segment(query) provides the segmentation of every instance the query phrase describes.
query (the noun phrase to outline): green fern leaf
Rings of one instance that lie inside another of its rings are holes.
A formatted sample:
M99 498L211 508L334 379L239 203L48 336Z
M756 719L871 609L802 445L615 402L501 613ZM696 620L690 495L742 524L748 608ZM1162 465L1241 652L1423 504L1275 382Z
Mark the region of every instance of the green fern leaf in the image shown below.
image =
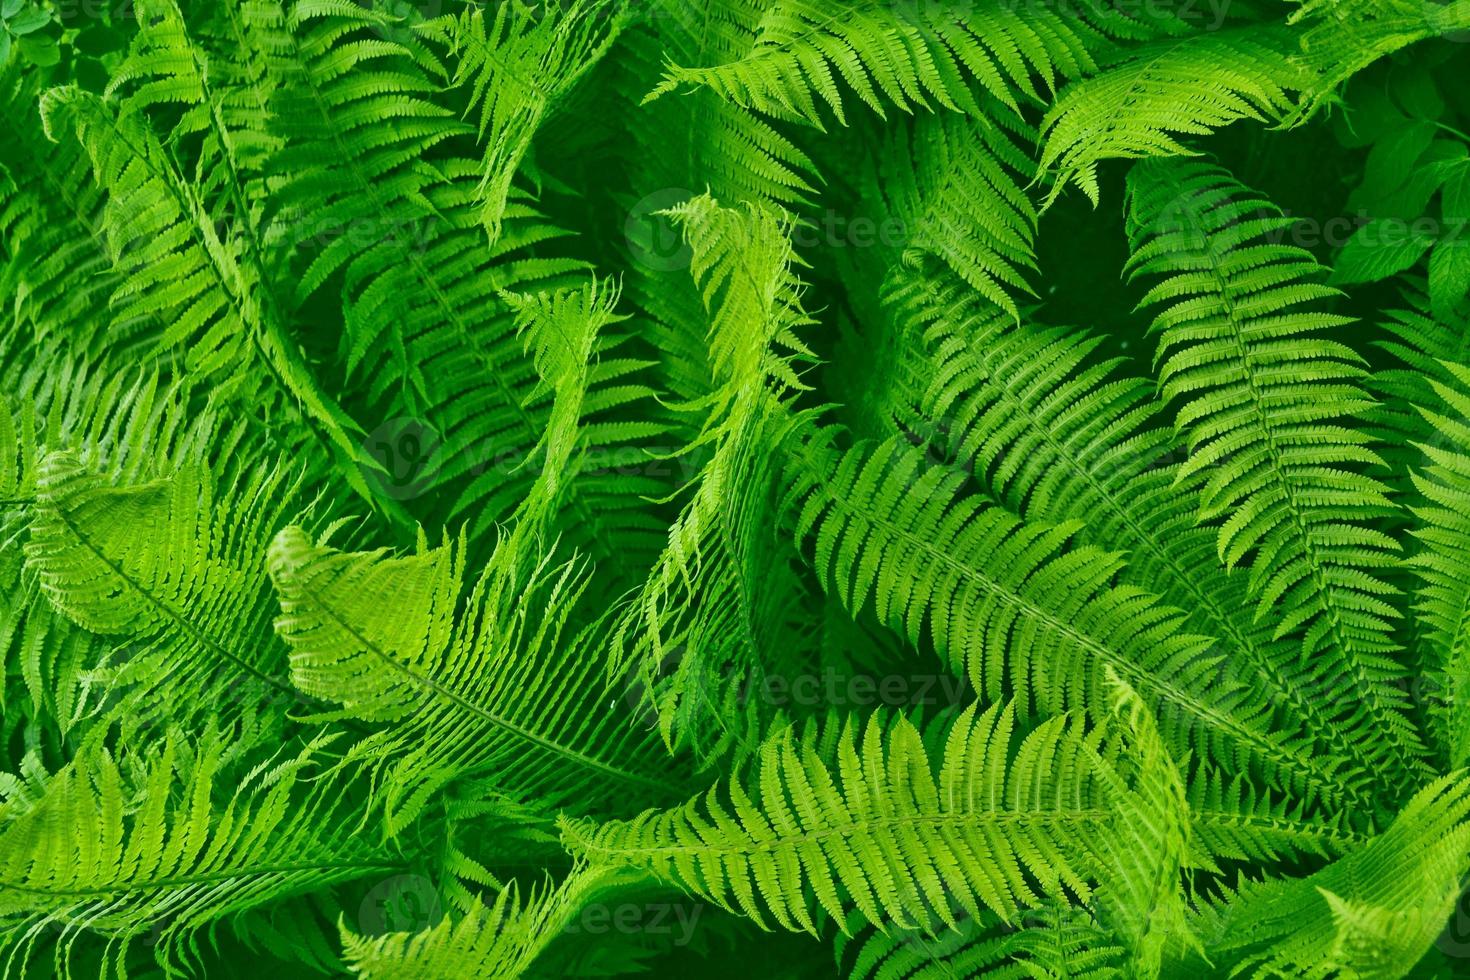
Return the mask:
M1205 522L1226 516L1217 533L1218 557L1230 568L1254 553L1248 583L1260 618L1274 616L1276 638L1301 633L1301 657L1322 692L1352 712L1338 723L1348 730L1374 731L1392 768L1381 775L1402 786L1409 774L1423 771L1423 748L1405 715L1391 622L1400 615L1388 600L1396 590L1374 575L1393 564L1399 545L1369 522L1394 511L1381 483L1358 470L1382 464L1365 435L1343 423L1374 405L1359 387L1359 358L1347 346L1319 335L1350 321L1311 307L1337 295L1320 281L1321 269L1304 250L1267 242L1262 236L1290 221L1219 169L1205 164L1155 162L1137 166L1130 180L1133 275L1164 277L1144 298L1143 305L1166 304L1156 319L1161 396L1179 405L1178 424L1189 440L1190 455L1179 476L1207 475L1198 515Z

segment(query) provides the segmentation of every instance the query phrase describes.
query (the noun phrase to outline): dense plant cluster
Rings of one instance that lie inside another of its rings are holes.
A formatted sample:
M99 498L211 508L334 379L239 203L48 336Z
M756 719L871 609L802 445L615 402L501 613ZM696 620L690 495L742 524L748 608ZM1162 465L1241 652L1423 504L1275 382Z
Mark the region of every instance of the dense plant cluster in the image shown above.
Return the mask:
M0 972L5 976L721 977L1449 977L1470 965L1461 895L1470 857L1470 0L56 0L0 0L0 735Z

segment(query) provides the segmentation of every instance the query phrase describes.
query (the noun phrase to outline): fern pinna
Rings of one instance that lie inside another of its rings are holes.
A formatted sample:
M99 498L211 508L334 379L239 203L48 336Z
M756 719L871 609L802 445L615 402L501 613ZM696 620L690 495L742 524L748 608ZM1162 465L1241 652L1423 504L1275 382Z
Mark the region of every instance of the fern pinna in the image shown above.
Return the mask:
M739 977L949 978L1442 977L1470 975L1464 885L1470 874L1470 43L1470 0L1279 0L1079 4L1006 0L97 0L0 0L0 656L0 976Z

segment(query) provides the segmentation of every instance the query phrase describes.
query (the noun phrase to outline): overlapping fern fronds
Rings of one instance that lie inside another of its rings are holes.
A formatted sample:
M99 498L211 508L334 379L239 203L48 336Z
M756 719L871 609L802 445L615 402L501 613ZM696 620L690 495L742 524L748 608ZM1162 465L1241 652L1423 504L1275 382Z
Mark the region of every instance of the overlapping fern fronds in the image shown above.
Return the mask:
M0 0L0 978L710 976L899 978L1450 977L1464 972L1456 919L1470 861L1470 115L1470 0L1253 0L1186 4L956 0L241 0L63 4Z

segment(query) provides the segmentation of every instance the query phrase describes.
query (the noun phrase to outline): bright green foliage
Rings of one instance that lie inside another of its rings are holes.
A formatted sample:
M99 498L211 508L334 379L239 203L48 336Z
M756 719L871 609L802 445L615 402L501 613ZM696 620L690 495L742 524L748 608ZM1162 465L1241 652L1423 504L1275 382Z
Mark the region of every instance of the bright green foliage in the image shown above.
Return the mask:
M848 977L858 980L1264 977L1377 978L1470 976L1462 923L1470 868L1470 138L1470 0L1255 0L1124 3L991 0L108 0L0 5L0 977Z

